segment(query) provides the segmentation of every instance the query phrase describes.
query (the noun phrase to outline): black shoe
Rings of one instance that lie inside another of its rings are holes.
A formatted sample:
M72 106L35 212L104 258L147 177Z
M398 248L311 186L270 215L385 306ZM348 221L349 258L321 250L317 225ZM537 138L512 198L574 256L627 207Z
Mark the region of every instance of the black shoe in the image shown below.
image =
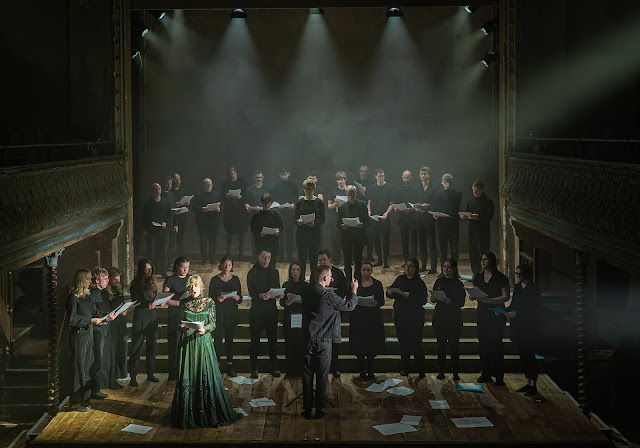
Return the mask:
M531 386L528 384L527 384L516 390L516 392L523 393L528 391Z
M84 407L91 409L91 405L87 402L83 402L82 405Z
M528 390L524 393L524 396L530 397L538 394L537 387L535 386L530 386Z
M367 373L365 372L360 372L359 376L361 379L365 379L367 377Z
M389 264L386 262L385 261L383 267L386 268L390 268Z
M273 373L271 373L274 378L279 378L281 375L281 371L277 369L276 369L271 372Z
M252 370L250 374L250 378L255 379L259 378L258 377L258 371L256 370Z
M436 377L436 379L441 380L443 380L445 378L445 374L443 372L439 372L439 373Z
M322 410L316 410L315 417L315 419L320 419L324 417L326 415L324 411Z
M238 376L235 370L231 366L227 366L227 373L228 377L236 377Z
M419 379L424 379L426 376L425 372L420 372L418 376Z
M108 396L108 395L100 391L96 392L91 393L90 398L92 399L96 399L103 400L107 398Z
M129 383L129 386L134 387L138 387L139 384L138 383L136 379L137 378L132 378Z
M408 370L402 369L399 374L401 375L399 376L408 376L409 372Z
M437 273L437 270L435 268L431 268L428 272L428 274L431 274L432 275Z
M368 378L376 380L375 379L375 374L372 370L371 372L368 372L367 376Z
M503 377L496 377L495 383L495 386L505 386L505 381L504 383Z
M108 385L108 388L112 390L120 390L124 388L123 386L116 382L115 382Z
M88 412L90 409L90 407L83 404L75 404L71 406L71 408L73 411L82 412Z
M460 377L458 373L454 372L452 377L454 381L459 381L460 379Z
M156 383L160 382L160 380L154 375L148 375L147 380L148 381Z
M312 418L310 410L306 410L300 413L301 416L306 419L310 419Z
M480 375L477 379L477 382L480 383L489 383L493 382L492 378L489 376Z
M333 372L333 378L335 379L340 378L341 374L342 373L338 370L337 370Z

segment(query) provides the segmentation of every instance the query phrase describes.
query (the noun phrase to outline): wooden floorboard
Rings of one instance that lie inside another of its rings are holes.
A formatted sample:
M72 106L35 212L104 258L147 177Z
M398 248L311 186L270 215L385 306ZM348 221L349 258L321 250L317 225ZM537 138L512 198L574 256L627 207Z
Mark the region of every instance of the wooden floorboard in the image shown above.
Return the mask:
M92 409L84 414L66 408L54 417L33 443L38 446L69 445L123 445L168 444L184 446L188 444L211 443L221 444L243 442L266 444L302 444L318 442L337 445L343 443L377 444L497 444L505 446L518 444L541 445L607 446L607 440L581 412L577 406L545 376L541 376L538 383L539 396L530 398L514 391L525 382L522 374L506 374L506 386L485 385L486 393L460 392L450 376L441 382L432 374L419 381L417 376L377 375L376 383L394 377L404 380L400 385L414 389L414 393L400 397L385 392L374 393L364 390L375 381L360 379L357 374L343 374L340 379L330 379L327 397L336 407L326 406L327 415L322 419L307 420L298 415L302 410L302 399L295 400L290 407L285 406L302 391L301 378L273 378L269 375L261 375L260 381L254 385L238 385L225 379L233 407L242 407L249 415L228 427L183 430L172 428L170 416L175 381L168 382L165 374L159 374L161 383L140 382L139 388L128 387L119 391L107 391L110 398L100 401L92 400ZM420 415L422 419L415 432L389 436L384 436L374 429L374 425L399 422L404 415ZM452 417L487 417L495 427L459 429L452 423ZM130 423L151 426L152 430L143 435L121 432ZM267 397L276 402L276 406L251 408L249 399ZM446 410L432 409L429 400L446 400L452 409ZM474 382L476 374L462 374L463 382Z

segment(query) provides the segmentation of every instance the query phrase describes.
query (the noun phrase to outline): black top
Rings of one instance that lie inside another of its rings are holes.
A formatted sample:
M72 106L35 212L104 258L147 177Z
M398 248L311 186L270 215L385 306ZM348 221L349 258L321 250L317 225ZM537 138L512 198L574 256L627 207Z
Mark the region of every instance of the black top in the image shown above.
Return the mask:
M353 241L363 245L367 244L366 228L370 225L370 220L365 202L357 199L354 203L346 202L338 207L338 216L336 226L342 233L343 237L350 237ZM348 227L345 229L342 228L343 218L355 218L358 217L363 225L363 228L355 227Z
M265 268L257 261L247 274L247 285L252 301L251 310L276 310L276 302L275 298L264 300L259 297L259 294L268 292L272 288L280 288L279 274L276 268L271 265Z
M289 180L285 181L279 180L273 187L272 192L272 196L273 200L278 202L282 205L286 203L295 204L298 199L298 189L296 185L293 181Z
M435 196L435 205L431 210L439 212L449 215L449 218L439 218L437 222L445 224L451 222L456 222L460 221L459 212L462 193L457 192L455 189L451 188L447 190L442 189L438 190Z
M325 207L323 201L316 197L314 200L306 200L304 197L296 202L295 209L295 215L294 217L296 221L303 215L315 213L315 225L311 227L304 225L297 226L297 231L308 234L321 235L322 231L322 225L325 221Z
M346 299L339 296L333 292L325 289L318 282L313 285L304 288L301 294L302 299L303 319L303 335L309 340L316 342L327 342L338 343L342 342L340 328L341 320L340 311L351 311L357 306L357 299L355 294L349 294Z
M219 321L219 325L223 325L226 321L230 319L230 322L235 322L234 316L237 314L238 306L243 301L243 297L241 283L239 277L233 274L229 281L225 282L217 275L214 275L211 279L209 286L209 294L215 301L216 311ZM230 293L237 290L237 293L241 298L237 301L231 298L228 298L221 302L218 299L222 293Z
M449 304L432 298L431 301L436 304L434 312L434 319L445 319L451 322L462 323L462 318L461 309L465 303L466 293L462 282L457 278L449 278L444 277L436 279L433 289L435 291L444 291L446 295L451 301Z
M169 204L171 208L176 208L176 202L180 201L185 194L183 190L174 188L171 189L174 195L174 202ZM174 215L173 220L174 218L174 224L180 227L186 224L187 217L187 213L182 213L178 215ZM181 231L185 229L181 228Z
M92 309L92 317L102 318L110 313L110 302L106 291L95 288L90 288L90 294Z
M121 289L118 291L114 291L114 295L111 297L110 302L110 311L113 311L125 302L125 298ZM125 316L120 315L116 318L123 317Z
M85 327L91 325L92 311L92 302L90 296L78 297L71 293L68 298L66 304L66 309L68 317L69 327Z
M373 295L376 302L376 307L363 307L361 306L357 308L358 310L362 309L367 310L379 309L385 304L384 291L382 284L380 281L372 277L373 283L372 285L365 287L359 284L357 291L357 297L365 297Z
M200 224L214 223L219 221L220 217L220 212L210 211L204 212L200 209L210 204L214 204L219 202L221 210L223 209L223 203L222 198L219 192L213 189L211 192L199 191L192 199L191 204L191 208L195 214L197 222Z
M502 294L502 288L507 288L508 291L510 287L509 281L505 275L498 271L493 273L489 281L485 283L484 278L484 274L482 271L473 278L473 285L477 287L491 298L500 297ZM504 304L499 305L497 304L486 304L478 301L478 311L485 311L489 308L504 308Z
M257 187L253 184L247 188L246 197L246 203L252 206L261 206L261 199L262 195L267 193L271 193L270 189L264 185L260 188Z
M143 288L143 283L136 278L132 281L130 289L132 301L136 301L140 303L134 308L133 325L133 329L139 331L146 327L150 323L157 320L157 311L155 308L150 310L148 307L150 302L153 302L155 295L152 297L147 289Z
M331 288L335 288L335 292L338 296L342 297L346 297L348 291L348 287L345 274L342 270L334 266L331 266L331 270L333 279L329 286Z
M396 196L395 203L405 203L409 207L409 203L414 203L418 202L417 194L414 184L408 185L403 185L399 187L396 191ZM399 211L399 219L402 221L414 219L415 213L414 209L410 208L408 211Z
M242 178L238 178L235 182L227 178L221 185L220 195L221 195L224 208L223 222L226 230L239 233L244 229L248 221L245 207L247 191L247 184ZM241 190L241 198L235 197L227 197L228 190L237 190Z
M317 183L315 188L314 193L316 196L321 195L323 195L323 191L319 185ZM303 187L301 187L299 195L300 196L304 197L305 196L305 192Z
M302 303L293 303L290 305L286 305L287 297L288 293L299 295L301 295L303 289L310 284L305 281L294 282L292 281L287 281L281 286L286 288L282 299L280 299L280 304L285 310L283 323L287 326L290 326L290 318L286 318L291 314L295 314L302 313Z
M427 301L427 289L425 284L417 273L411 280L404 273L396 278L390 287L397 288L404 292L409 292L409 296L405 298L403 295L396 293L389 293L388 290L386 296L394 300L394 308L396 315L409 316L420 316L423 320L424 316L424 311L423 307Z
M172 215L171 208L168 201L161 197L160 201L157 202L152 198L147 199L144 203L143 208L143 231L152 231L155 229L161 229L161 228L153 225L152 222L155 222L159 224L166 223L168 229L172 223Z
M367 188L367 199L371 201L371 215L383 215L394 201L395 194L391 186L387 183L381 186L380 187L377 183Z
M435 200L437 192L441 190L441 186L430 183L426 190L424 188L421 181L416 187L416 198L418 203L422 204L424 203L429 204L429 207L424 208L425 213L421 215L426 219L430 221L434 221L433 216L428 211L435 211Z
M167 277L163 285L163 290L165 286L170 292L176 294L171 299L179 301L184 293L187 289L187 285L189 274L182 278L174 274ZM179 306L169 306L169 313L176 316L179 312Z
M161 193L161 197L166 200L169 204L170 208L174 208L174 205L176 201L175 196L175 194L173 190L166 191L162 190ZM171 227L178 224L174 224L175 222L175 217L172 212L171 217L171 223L168 222L166 226Z
M274 208L267 211L261 210L257 212L252 216L250 224L250 229L255 238L259 238L263 241L268 243L271 242L278 242L279 236L269 234L262 237L259 237L263 227L278 228L282 232L284 228L284 224L280 212ZM259 251L261 248L256 247Z
M483 231L488 232L490 231L490 222L494 216L494 202L483 193L480 197L474 197L468 201L467 207L467 211L478 215L478 219L469 220L469 231L474 231L479 232Z
M511 332L515 331L520 335L529 338L537 338L539 328L538 326L541 296L538 287L533 281L529 281L524 289L521 283L517 283L514 287L511 304L505 311L516 311L516 316L511 321Z
M353 179L355 179L353 183L357 182L361 185L366 188L365 194L362 194L359 188L357 190L357 198L366 202L369 196L369 189L371 186L376 184L376 179L368 177L363 180L358 175Z
M337 196L347 196L346 189L344 190L339 189L336 185L330 191L329 197L327 199L332 201L335 202L336 195ZM338 212L338 208L336 208L332 210L329 210L330 213L336 213Z

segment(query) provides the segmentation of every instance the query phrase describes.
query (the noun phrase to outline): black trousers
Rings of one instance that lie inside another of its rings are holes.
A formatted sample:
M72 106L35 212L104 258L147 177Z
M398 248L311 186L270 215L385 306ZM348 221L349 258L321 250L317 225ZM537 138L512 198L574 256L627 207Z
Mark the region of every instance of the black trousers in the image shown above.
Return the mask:
M344 230L342 236L342 247L344 255L344 270L347 282L350 282L353 277L352 262L353 261L355 265L354 267L356 279L361 277L362 256L364 245L350 236L349 234L350 230Z
M371 261L373 257L373 251L374 247L373 240L373 230L371 225L367 227L365 231L367 236L367 242L366 246L367 248L366 254L367 252L367 261Z
M117 379L125 378L128 372L127 367L128 336L127 333L126 320L125 316L119 316L109 324L110 357L109 366L108 385L114 384Z
M93 361L93 346L92 325L85 330L70 330L69 338L70 350L70 355L72 370L72 392L70 396L70 401L71 405L80 404L88 402L90 396L91 384L91 374L90 372Z
M481 272L481 264L480 262L481 254L490 250L490 231L486 230L477 231L472 229L471 224L468 232L470 265L474 276Z
M184 240L187 220L185 215L184 219L180 219L178 222L178 231L175 235L176 247L176 255L179 256L184 255Z
M321 231L313 233L309 232L303 232L297 229L296 237L298 256L301 267L301 278L304 279L306 275L306 264L308 259L310 266L310 272L311 280L313 283L313 276L315 272L317 264L317 253L320 249L321 241Z
M430 246L430 262L431 262L430 266L432 270L436 270L437 266L437 241L436 224L431 216L421 216L418 225L418 235L421 259L422 267L426 269L428 256L427 246Z
M217 242L219 224L217 221L212 223L197 223L197 225L199 236L199 243L201 260L205 261L208 259L211 264L217 264L219 260L216 256Z
M221 321L221 324L216 325L213 333L214 337L214 345L219 361L223 353L223 337L224 339L224 353L226 357L226 363L230 365L233 361L234 351L234 344L233 344L235 332L237 327L237 323L229 319Z
M286 370L287 376L295 377L299 377L302 375L305 356L305 347L303 345L303 338L302 329L298 328L290 329L290 319L289 322L284 324L285 349L286 359Z
M146 240L148 255L150 261L151 261L155 268L156 273L161 274L166 273L167 259L166 255L168 239L168 230L152 229L147 235Z
M167 328L168 350L168 372L169 380L174 380L178 378L179 341L181 337L181 333L178 327L180 323L179 307L174 306L170 306L168 312Z
M404 262L410 258L416 258L417 254L417 241L416 222L413 216L402 217L402 215L399 219L399 223L403 256Z
M372 244L375 249L379 262L387 263L389 254L390 242L390 226L391 228L390 218L383 220L382 219L377 222L372 220L370 227L372 235Z
M441 269L448 256L448 249L451 248L451 257L457 261L459 258L458 246L459 240L459 225L458 221L451 221L447 218L443 218L447 221L445 221L441 218L437 223L437 228L441 257Z
M143 347L146 340L146 372L148 376L153 375L155 371L157 344L157 337L158 323L157 319L152 321L143 328L137 328L134 326L132 333L132 345L130 359L131 378L134 380L140 369L140 359Z
M91 376L92 384L91 389L92 393L98 392L102 389L107 387L108 380L110 353L110 342L108 337L109 329L109 323L101 326L95 326L93 333L93 362L91 366Z
M250 312L251 351L251 370L257 370L257 360L260 349L260 338L264 332L266 332L268 343L268 348L272 371L277 367L277 333L278 313L276 308L267 310L253 309L253 303Z
M452 371L455 373L459 373L459 341L462 330L462 326L456 323L450 322L443 322L437 328L434 324L435 335L437 340L438 368L440 372L446 372L446 362L447 348L449 348L451 357Z
M340 264L341 256L341 246L342 230L337 229L334 224L331 228L331 240L332 244L331 248L331 252L332 264L336 265ZM335 216L331 216L331 218L335 218ZM332 222L336 219L331 219Z
M523 372L526 378L531 380L536 381L538 377L538 362L535 356L535 345L530 341L521 337L517 339L518 352L522 364Z
M296 225L294 221L294 214L293 210L282 209L281 213L284 225L284 229L280 233L280 247L282 250L280 254L280 261L284 261L286 255L286 260L293 260L293 247L294 233Z
M315 399L316 411L324 409L330 362L332 355L332 342L316 342L309 340L306 345L306 353L304 361L303 376L303 406L304 410L310 412L312 408ZM313 391L313 382L315 374L315 397Z
M173 228L169 228L168 233L167 245L166 256L169 270L172 268L171 261L177 257L177 249L176 247L177 243L176 232L174 232Z
M477 309L477 325L479 356L480 356L483 376L492 376L502 378L504 374L504 357L502 340L506 323L506 319L501 316L496 316L494 312L483 309Z
M228 232L226 234L226 253L227 255L231 255L231 246L232 238L234 234L238 236L238 243L239 247L238 254L238 258L241 258L243 254L244 238L244 232L240 233L236 233Z
M404 371L410 371L410 358L412 354L416 362L418 371L423 373L425 370L424 363L425 359L422 341L424 324L424 316L423 311L412 316L399 316L394 311L394 323L396 333L400 347L401 357Z

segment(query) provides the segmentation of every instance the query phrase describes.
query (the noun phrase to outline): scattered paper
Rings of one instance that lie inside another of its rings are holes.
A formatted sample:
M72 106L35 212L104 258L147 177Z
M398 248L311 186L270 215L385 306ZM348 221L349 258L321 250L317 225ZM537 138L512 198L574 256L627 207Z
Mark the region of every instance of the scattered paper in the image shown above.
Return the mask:
M396 203L392 204L392 205L394 209L400 211L404 211L408 210L408 208L405 203L401 203L395 204Z
M405 293L401 290L401 289L393 287L388 287L390 288L387 288L388 293L393 294L399 294L401 295Z
M300 219L303 224L310 223L315 221L315 213L310 213L312 214L305 214L300 216Z
M382 384L386 387L393 387L403 382L403 380L399 379L391 378L387 378Z
M475 299L482 298L487 298L488 296L487 294L482 291L478 288L474 286L475 287L466 287L464 288L471 297Z
M285 288L272 288L266 293L272 297L280 296L280 295L284 294Z
M278 232L279 234L279 228L272 228L264 226L263 227L261 233L263 233L267 235L276 235Z
M405 424L415 426L419 425L420 422L422 417L420 416L404 415L400 422L401 424Z
M180 325L189 329L197 330L204 329L204 322L200 321L190 322L186 321L182 321Z
M208 204L204 207L204 211L206 212L219 211L220 209L220 202L215 202L217 203L212 203Z
M162 227L162 224L154 221L152 221L152 225L156 227Z
M356 227L361 224L359 217L355 217L357 218L342 218L343 224L347 225L349 227Z
M291 301L293 303L301 303L301 296L296 294L290 293L287 294L287 299Z
M187 205L187 203L191 201L191 199L195 196L191 195L186 195L182 197L182 198L177 204L177 206L182 206Z
M339 195L335 197L335 203L336 203L340 205L347 202L348 201L348 197L347 196L343 196Z
M302 328L302 314L297 313L295 314L291 314L291 328Z
M179 207L175 208L170 209L174 212L179 212L176 214L182 214L187 212L190 210L186 207Z
M447 401L445 400L429 400L430 406L434 409L450 409L450 407Z
M382 215L371 215L370 218L377 222L382 218Z
M248 417L248 413L242 408L238 407L240 408L233 408L235 411L241 414L245 417Z
M405 424L401 423L396 423L392 424L376 425L372 427L384 435L393 435L403 433L412 432L416 432L417 430L416 428L410 425Z
M406 396L411 394L414 393L414 390L403 386L398 386L400 387L396 387L388 389L387 390L388 393L399 396Z
M154 427L133 424L129 424L120 431L123 432L129 432L137 434L145 434L150 431Z
M459 428L464 428L485 427L493 427L494 425L485 417L465 417L463 418L451 418L452 422Z
M374 383L375 384L372 384L364 390L372 392L379 393L385 390L387 386L386 386L382 383L378 384Z
M236 296L237 294L238 296L237 291L234 291L230 292L222 292L220 295L220 297L228 298L232 298Z
M276 406L276 403L272 400L268 398L257 398L259 399L254 399L249 402L252 407Z
M247 378L243 376L238 376L236 377L230 378L230 382L231 381L237 384L254 384L258 382L260 380L251 378Z
M232 190L228 190L227 195L230 197L237 197L241 196L241 189L234 189Z
M457 388L461 391L480 392L484 392L483 388L481 384L469 383L458 383Z
M176 293L160 292L158 293L157 293L156 297L153 302L156 306L158 306L162 305L172 298L175 294Z

